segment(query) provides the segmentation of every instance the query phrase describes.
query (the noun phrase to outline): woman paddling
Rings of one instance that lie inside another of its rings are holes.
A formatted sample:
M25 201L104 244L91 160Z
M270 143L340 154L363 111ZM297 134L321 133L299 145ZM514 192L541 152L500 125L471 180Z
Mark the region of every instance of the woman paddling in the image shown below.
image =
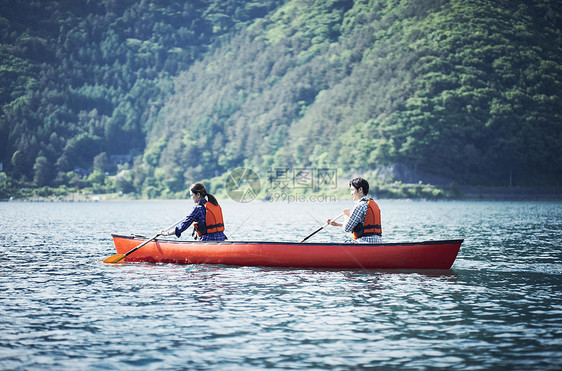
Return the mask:
M174 234L179 238L182 232L186 230L193 223L195 232L197 233L197 238L202 241L222 241L227 239L224 233L224 224L222 210L215 197L207 192L203 184L199 183L195 183L190 188L190 195L194 203L196 204L190 214L173 230L168 231L162 230L159 235L166 236Z
M351 195L355 203L353 210L347 209L343 210L344 218L343 224L328 219L327 223L334 226L343 226L343 229L346 233L353 232L354 243L382 243L381 211L373 199L366 196L369 190L369 183L364 179L359 177L349 181Z

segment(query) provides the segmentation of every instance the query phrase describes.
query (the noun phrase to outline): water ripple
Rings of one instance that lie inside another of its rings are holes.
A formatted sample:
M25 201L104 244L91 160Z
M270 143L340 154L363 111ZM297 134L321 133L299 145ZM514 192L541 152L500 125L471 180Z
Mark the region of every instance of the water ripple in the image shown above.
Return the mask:
M561 237L562 217L560 203L479 203L382 201L386 241L397 241L463 237L466 241L452 270L408 272L259 268L198 265L144 264L103 265L99 260L114 252L109 233L118 232L151 234L156 225L169 224L170 215L182 214L189 205L166 202L75 204L0 204L0 290L0 369L239 369L287 368L346 369L369 368L402 369L434 369L438 368L558 370L562 367ZM272 233L278 239L294 241L318 227L309 215L311 205L276 205L264 216L262 205L224 205L225 215L236 210L238 218L231 217L230 226L250 215L260 215L262 226L252 221L240 227L240 235L263 239L262 228L290 215L293 220ZM348 203L317 205L314 214L331 216ZM341 238L340 232L333 228L318 236L318 240Z

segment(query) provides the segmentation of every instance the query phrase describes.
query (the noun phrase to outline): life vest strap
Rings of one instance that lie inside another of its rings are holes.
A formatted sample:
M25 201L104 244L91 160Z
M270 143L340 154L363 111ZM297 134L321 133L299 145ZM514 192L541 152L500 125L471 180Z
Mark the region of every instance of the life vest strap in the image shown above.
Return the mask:
M364 233L362 236L362 237L367 236L371 236L375 235L378 236L382 236L382 233Z
M199 226L199 224L197 223L193 223L194 227L194 230L197 231L202 234L207 234L207 231L212 229L224 227L224 224L222 223L215 224L207 226Z

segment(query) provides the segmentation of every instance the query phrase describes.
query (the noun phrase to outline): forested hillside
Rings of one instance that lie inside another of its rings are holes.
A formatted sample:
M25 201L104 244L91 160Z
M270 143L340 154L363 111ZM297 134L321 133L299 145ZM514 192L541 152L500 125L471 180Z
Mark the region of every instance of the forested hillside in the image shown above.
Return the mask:
M335 0L239 1L40 1L26 2L1 0L0 91L0 159L4 172L0 178L4 197L23 187L87 187L99 192L135 192L149 197L168 196L184 190L186 183L216 177L242 165L262 171L272 167L337 167L342 174L364 173L374 175L378 166L398 163L468 185L561 186L562 182L562 13L560 2L541 0L520 2L498 1Z

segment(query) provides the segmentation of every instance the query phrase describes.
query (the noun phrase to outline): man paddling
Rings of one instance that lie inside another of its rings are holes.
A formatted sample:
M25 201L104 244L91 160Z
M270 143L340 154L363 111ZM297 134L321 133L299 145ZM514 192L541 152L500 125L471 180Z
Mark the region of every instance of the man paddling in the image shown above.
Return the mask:
M328 219L327 224L335 226L341 226L346 233L352 232L354 243L382 243L381 211L373 199L366 196L369 190L369 185L367 181L359 176L351 180L349 184L351 196L355 202L353 210L347 209L343 209L344 219L344 223L339 223L333 220Z

